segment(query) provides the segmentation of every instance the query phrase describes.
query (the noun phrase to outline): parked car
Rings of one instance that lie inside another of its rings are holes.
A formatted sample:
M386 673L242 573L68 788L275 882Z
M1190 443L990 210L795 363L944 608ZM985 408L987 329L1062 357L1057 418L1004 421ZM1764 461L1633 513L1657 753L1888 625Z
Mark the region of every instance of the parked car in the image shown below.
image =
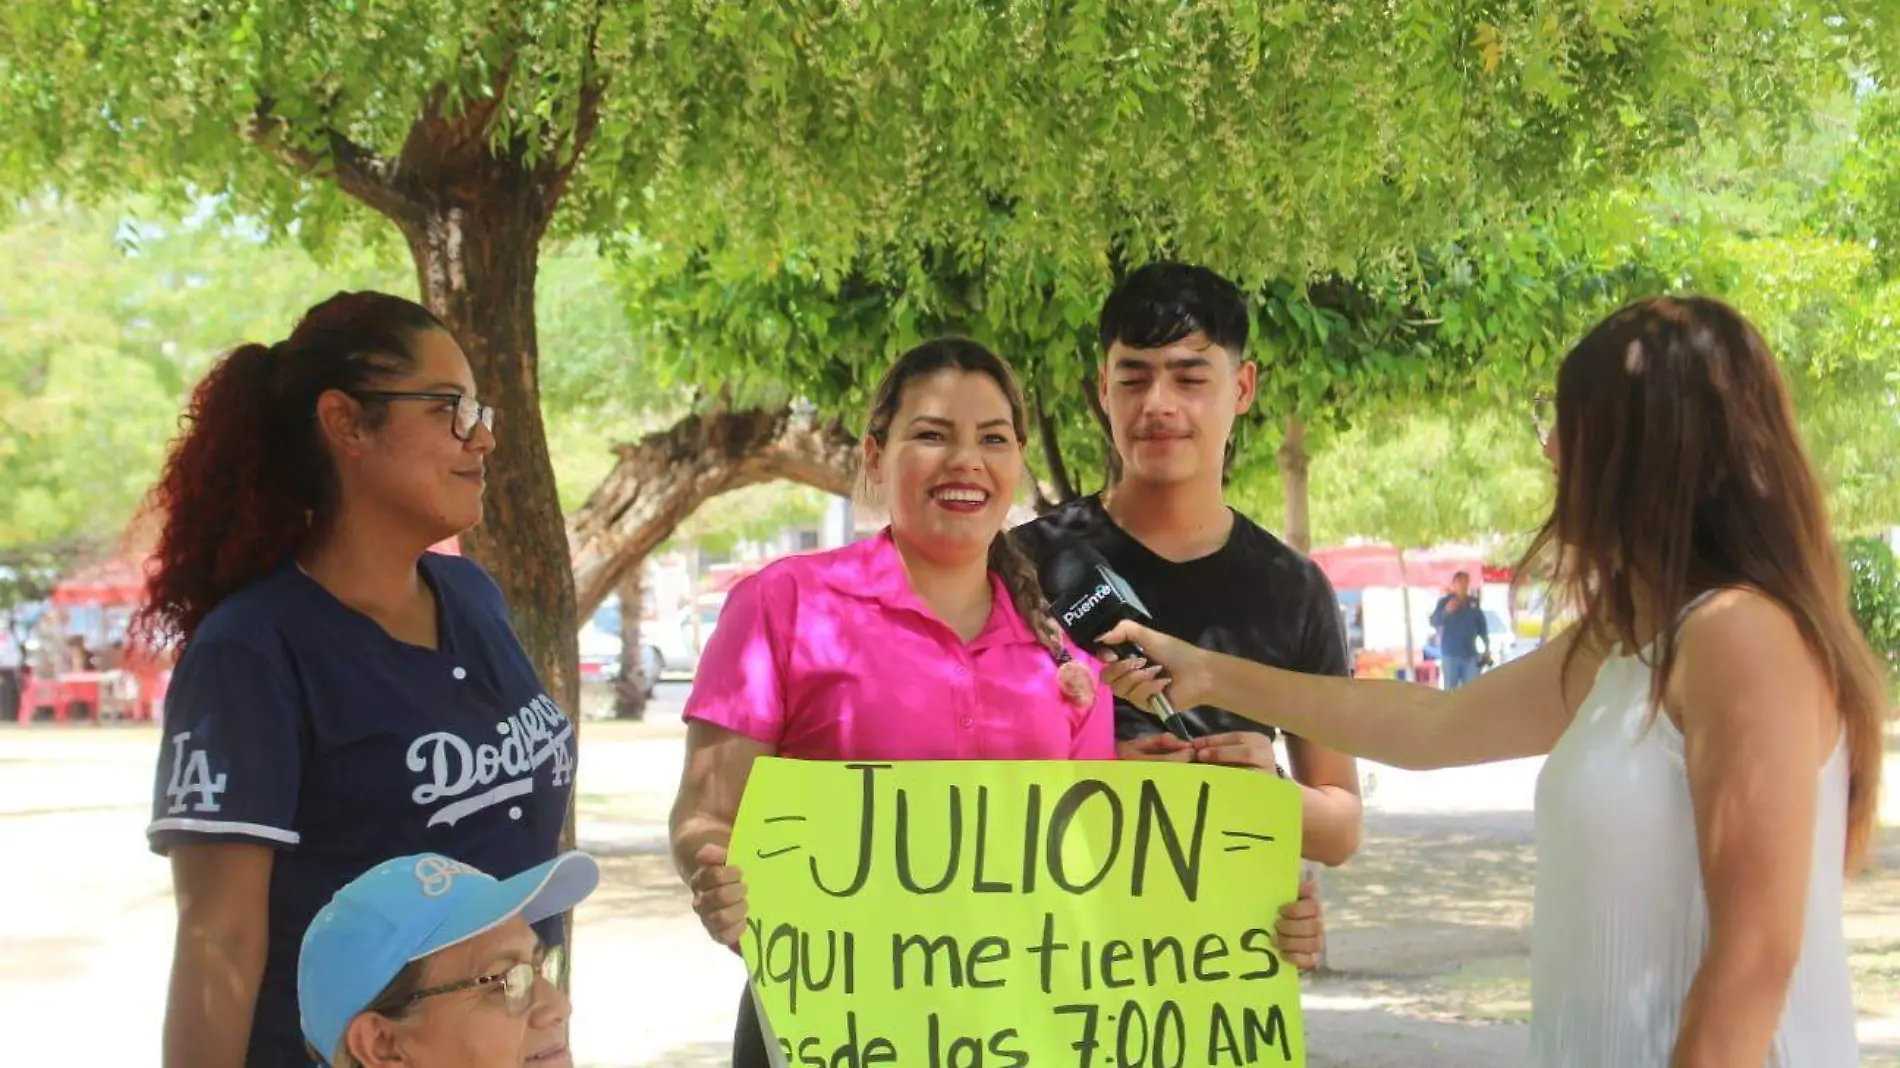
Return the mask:
M724 601L723 595L703 599L698 606L699 622L698 642L694 641L692 618L684 611L679 611L642 623L642 640L653 648L662 672L668 674L676 673L689 677L695 674L701 652L711 637Z
M694 642L690 617L682 611L642 622L640 634L645 659L643 666L649 689L661 679L669 676L690 678L696 671L700 653L713 630L724 599L723 594L705 598L699 606L700 623L698 644ZM618 676L623 649L619 603L617 597L610 596L578 633L583 682L610 680Z
M618 676L623 643L617 634L607 632L600 624L598 612L595 617L581 627L577 635L581 679L584 684L609 681Z

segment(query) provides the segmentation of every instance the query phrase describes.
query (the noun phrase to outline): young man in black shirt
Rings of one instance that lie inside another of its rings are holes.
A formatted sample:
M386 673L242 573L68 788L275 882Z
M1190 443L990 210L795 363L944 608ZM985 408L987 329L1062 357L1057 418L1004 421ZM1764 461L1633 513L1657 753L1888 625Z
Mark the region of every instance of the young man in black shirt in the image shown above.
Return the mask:
M1234 420L1254 402L1258 368L1244 357L1249 321L1245 304L1234 284L1204 267L1156 262L1131 274L1107 299L1098 325L1103 355L1098 388L1122 467L1120 482L1099 494L1081 498L1014 530L1017 543L1046 575L1061 545L1077 539L1095 548L1126 581L1154 616L1153 626L1205 647L1291 670L1342 676L1350 673L1337 599L1318 566L1224 503L1223 462ZM1273 729L1210 706L1180 710L1196 737L1191 745L1173 736L1147 711L1117 700L1117 733L1123 758L1194 760L1277 771ZM1358 849L1362 814L1355 760L1290 735L1286 739L1292 777L1303 789L1303 856L1333 867L1344 862Z

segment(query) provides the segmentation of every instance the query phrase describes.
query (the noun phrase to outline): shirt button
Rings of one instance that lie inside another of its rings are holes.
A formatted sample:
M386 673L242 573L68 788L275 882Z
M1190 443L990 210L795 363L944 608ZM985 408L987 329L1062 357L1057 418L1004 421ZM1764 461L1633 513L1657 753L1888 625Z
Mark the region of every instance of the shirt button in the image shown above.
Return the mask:
M973 718L965 716L960 719L960 725L966 728L973 726Z
M466 669L460 666L455 666L452 671L453 678L459 681L465 679L467 675Z
M955 673L959 676L963 676L967 675L967 670L963 665L958 665L955 669Z

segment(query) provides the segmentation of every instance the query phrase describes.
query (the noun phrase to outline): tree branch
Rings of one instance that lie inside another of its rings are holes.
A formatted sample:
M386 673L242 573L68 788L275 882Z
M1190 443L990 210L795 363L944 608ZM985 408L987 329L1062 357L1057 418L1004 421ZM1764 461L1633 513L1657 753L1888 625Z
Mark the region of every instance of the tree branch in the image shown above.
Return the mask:
M786 480L837 495L850 495L856 481L860 440L836 421L823 421L790 405L735 410L722 403L719 407L689 415L674 425L617 448L618 464L567 522L578 609L583 619L652 548L665 540L698 505L720 493L775 480Z
M461 114L452 117L444 113L449 91L446 85L434 86L419 115L411 127L391 174L400 173L404 181L429 190L444 187L442 175L466 176L479 173L495 160L489 144L513 76L511 63L500 68L491 96L467 102Z
M267 97L259 102L245 131L249 140L275 155L281 162L299 172L335 181L340 189L379 213L396 220L414 212L414 204L397 191L395 180L396 164L326 125L313 133L327 144L327 154L306 147L307 138L285 118L274 113L274 101Z
M1035 396L1035 408L1038 433L1042 450L1059 504L1074 500L1078 496L1062 455L1055 422L1049 414L1045 404L1042 391L1038 389Z
M601 103L612 79L600 70L597 61L598 35L603 14L601 5L597 3L588 32L586 51L582 67L582 79L574 127L567 137L553 147L548 158L553 161L551 172L547 176L547 198L551 206L559 203L580 160L598 130L601 114Z
M1101 404L1097 379L1092 372L1084 378L1084 392L1085 399L1105 442L1105 487L1112 487L1121 479L1121 460L1114 444L1111 424Z

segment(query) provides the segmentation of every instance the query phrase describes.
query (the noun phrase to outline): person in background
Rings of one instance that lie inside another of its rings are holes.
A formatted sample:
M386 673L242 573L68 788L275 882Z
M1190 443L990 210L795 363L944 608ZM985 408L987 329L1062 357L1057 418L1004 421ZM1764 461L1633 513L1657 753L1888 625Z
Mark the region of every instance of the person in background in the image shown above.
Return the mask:
M1460 571L1453 575L1450 591L1437 602L1429 622L1438 632L1444 690L1458 690L1477 677L1484 661L1490 657L1488 624L1478 598L1470 594L1470 578L1468 572Z
M84 673L92 671L94 667L94 659L86 644L84 637L80 635L69 635L66 641L66 657L65 673Z
M503 881L446 856L431 853L403 856L383 863L348 883L316 914L302 941L298 962L299 1023L313 1058L330 1068L573 1068L567 1036L571 1004L556 983L558 950L549 950L531 926L573 910L599 885L599 867L588 854L569 852Z
M1579 623L1535 651L1451 693L1403 683L1333 680L1279 671L1125 623L1106 640L1140 642L1148 656L1109 665L1104 675L1125 699L1144 701L1165 689L1180 704L1208 700L1381 762L1419 770L1544 755L1535 804L1536 863L1532 956L1531 1063L1538 1068L1851 1068L1860 1062L1843 918L1843 875L1866 857L1873 836L1891 697L1886 676L1850 612L1846 575L1778 366L1758 332L1735 310L1713 298L1662 298L1630 304L1596 326L1566 355L1559 370L1554 430L1543 443L1557 471L1555 506L1518 573L1549 552Z
M17 716L27 679L26 674L27 665L25 651L13 631L11 618L4 613L0 613L0 718L12 719Z
M344 293L311 308L284 342L237 347L199 382L151 504L163 518L147 602L134 621L132 640L142 648L183 647L165 701L148 836L153 850L170 857L178 918L164 1030L167 1068L280 1068L309 1065L297 1018L296 967L299 941L318 909L349 881L390 857L434 851L507 877L554 858L573 783L573 728L545 691L513 631L499 588L473 561L426 551L481 519L485 464L496 446L492 410L477 399L470 365L452 335L422 306L384 293ZM551 923L540 934L557 946L563 933Z

